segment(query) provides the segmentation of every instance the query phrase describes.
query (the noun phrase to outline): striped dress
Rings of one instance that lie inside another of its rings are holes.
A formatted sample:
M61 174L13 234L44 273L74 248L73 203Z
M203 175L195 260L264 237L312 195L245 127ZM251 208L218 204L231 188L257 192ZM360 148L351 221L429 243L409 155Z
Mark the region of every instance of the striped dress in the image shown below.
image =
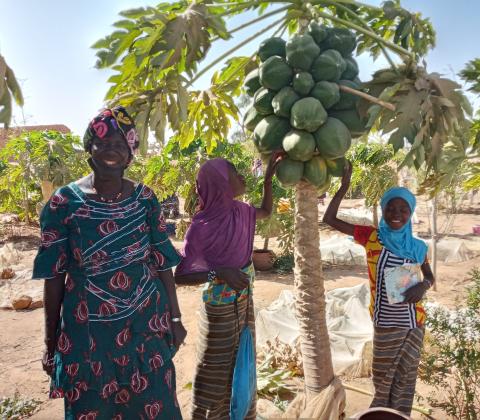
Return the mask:
M425 311L421 302L414 304L389 304L386 291L384 269L411 263L408 259L400 258L385 248L378 237L377 229L370 227L357 225L354 229L354 240L366 249L371 296L369 309L374 325L373 356L373 378L375 393L371 407L389 407L410 414L414 396L417 373L423 343L425 315Z
M169 270L181 260L168 238L160 206L151 189L139 184L128 198L118 203L102 203L89 199L74 182L59 189L45 206L40 219L42 235L41 246L34 263L33 278L48 280L61 273L66 273L64 298L58 331L50 394L50 398L65 398L65 419L93 420L108 419L122 420L137 419L182 419L176 398L175 372L172 360L175 353L171 331L169 299L165 288L158 275L159 270Z
M242 270L250 276L250 294L247 288L238 294L237 303L235 303L236 292L224 283L214 284L210 282L205 285L203 292L204 305L200 308L199 325L199 337L196 350L197 362L195 377L193 383L193 396L191 418L195 420L220 420L229 419L233 374L241 329L247 319L254 341L255 334L254 306L252 292L255 275L253 264L250 264ZM256 420L256 397L254 397L245 420Z

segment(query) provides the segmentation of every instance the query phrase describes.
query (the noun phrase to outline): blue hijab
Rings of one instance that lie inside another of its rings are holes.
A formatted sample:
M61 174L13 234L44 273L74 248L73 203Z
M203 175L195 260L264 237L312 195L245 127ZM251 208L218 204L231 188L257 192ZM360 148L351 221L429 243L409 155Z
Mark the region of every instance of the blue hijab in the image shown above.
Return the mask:
M399 257L409 259L416 263L423 264L425 259L428 248L425 242L413 236L411 219L411 215L409 220L401 229L395 230L390 228L382 216L378 231L379 237L384 247ZM383 212L390 201L396 198L400 198L408 203L412 216L416 206L416 200L414 195L407 189L403 187L395 187L388 190L383 196L380 203Z

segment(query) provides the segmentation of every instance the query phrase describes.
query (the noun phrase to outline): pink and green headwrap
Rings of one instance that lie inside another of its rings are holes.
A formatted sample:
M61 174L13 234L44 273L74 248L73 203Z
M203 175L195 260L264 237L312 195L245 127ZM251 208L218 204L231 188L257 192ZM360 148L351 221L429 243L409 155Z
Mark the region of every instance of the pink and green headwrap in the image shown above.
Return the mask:
M124 107L119 106L109 109L103 110L100 114L93 118L88 126L84 136L84 147L87 152L91 151L92 142L94 138L103 139L107 139L116 133L120 133L124 137L131 152L131 157L133 157L135 151L139 146L139 140L133 120L128 114Z

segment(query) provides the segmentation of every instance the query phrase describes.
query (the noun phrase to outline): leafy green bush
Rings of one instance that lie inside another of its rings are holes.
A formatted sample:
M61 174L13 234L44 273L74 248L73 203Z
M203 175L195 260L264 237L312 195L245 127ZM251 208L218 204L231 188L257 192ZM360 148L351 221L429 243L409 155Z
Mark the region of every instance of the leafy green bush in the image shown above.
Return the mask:
M468 290L468 295L465 305L457 305L455 311L449 311L441 307L435 307L428 312L426 341L418 376L428 384L433 386L437 391L427 398L432 406L442 408L451 418L458 419L475 420L480 419L480 269L474 269L471 273L472 286Z
M21 398L17 392L13 397L0 397L0 419L18 420L23 419L32 415L40 404L40 400L32 399Z
M276 272L281 273L291 273L293 270L295 264L294 259L294 257L293 253L286 253L275 259L274 264L274 268Z
M18 137L11 138L0 152L0 194L0 212L10 212L18 214L20 218L28 221L36 217L36 206L42 199L42 187L49 183L48 193L51 193L51 188L55 188L65 184L86 174L89 170L82 143L79 137L69 134L65 134L54 131L33 131L21 133Z

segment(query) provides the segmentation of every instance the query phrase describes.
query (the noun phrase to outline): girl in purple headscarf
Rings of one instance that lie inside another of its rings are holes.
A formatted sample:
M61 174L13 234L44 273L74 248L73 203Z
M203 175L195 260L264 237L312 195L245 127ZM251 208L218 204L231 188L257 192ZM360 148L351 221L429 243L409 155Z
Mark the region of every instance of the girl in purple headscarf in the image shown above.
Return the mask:
M176 270L175 276L177 284L205 283L202 294L204 304L201 310L199 325L200 336L197 347L197 358L198 362L193 387L193 399L191 419L224 419L229 417L232 376L240 330L238 326L243 324L247 316L250 327L254 332L253 300L250 287L254 278L254 269L251 261L256 220L270 217L272 210L272 178L275 167L281 157L278 153L274 153L269 162L265 173L263 201L260 209L234 199L245 193L245 180L236 170L235 166L227 160L219 158L208 161L201 167L197 176L197 191L199 199L199 210L193 218L192 223L186 234L182 261ZM254 398L246 419L256 419L256 402Z

